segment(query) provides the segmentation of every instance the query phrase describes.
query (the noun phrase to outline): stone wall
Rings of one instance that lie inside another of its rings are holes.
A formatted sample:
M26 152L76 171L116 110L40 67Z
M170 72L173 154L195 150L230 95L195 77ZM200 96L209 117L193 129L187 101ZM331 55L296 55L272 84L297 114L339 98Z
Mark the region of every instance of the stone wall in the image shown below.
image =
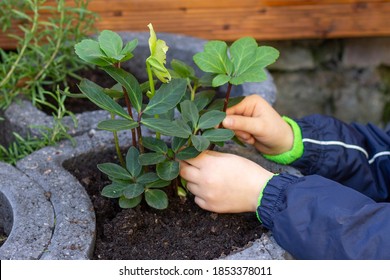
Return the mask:
M278 92L275 108L282 114L298 118L309 114L318 113L331 115L347 122L373 123L382 126L390 120L390 37L382 38L360 38L321 40L309 40L268 42L263 45L270 45L279 49L281 53L279 60L269 68L274 79Z

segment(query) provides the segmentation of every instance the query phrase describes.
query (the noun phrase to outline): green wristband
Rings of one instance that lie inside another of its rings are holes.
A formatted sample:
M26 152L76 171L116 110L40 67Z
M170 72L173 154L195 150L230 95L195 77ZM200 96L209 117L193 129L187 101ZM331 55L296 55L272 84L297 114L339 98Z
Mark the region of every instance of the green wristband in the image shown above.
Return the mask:
M267 180L262 189L259 195L258 200L258 204L257 208L261 205L261 201L263 196L263 192L269 181L275 176L280 175L278 174L274 174L272 177ZM262 221L259 215L258 211L256 211L256 215L259 221L262 223Z
M292 149L286 152L276 155L269 155L263 154L263 156L267 159L275 162L281 164L286 165L291 163L298 159L302 156L304 149L301 130L298 124L293 120L285 116L281 117L290 125L293 131L294 138L293 145Z

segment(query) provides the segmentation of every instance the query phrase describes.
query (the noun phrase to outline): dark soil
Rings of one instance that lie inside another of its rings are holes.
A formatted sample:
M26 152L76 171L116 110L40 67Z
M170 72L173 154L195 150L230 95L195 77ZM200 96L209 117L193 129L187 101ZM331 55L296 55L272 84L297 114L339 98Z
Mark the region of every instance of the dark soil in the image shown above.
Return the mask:
M226 255L260 237L264 231L254 213L238 214L218 214L205 211L199 208L193 201L193 197L189 194L188 199L184 202L174 196L170 198L170 204L167 210L154 210L144 204L140 205L134 209L120 209L116 199L109 199L101 196L100 192L104 186L111 182L96 168L96 164L106 162L114 162L113 153L109 152L93 156L93 160L88 160L84 157L74 159L66 163L65 167L71 171L85 187L92 201L96 213L97 223L97 230L96 243L93 258L98 259L116 260L131 259L214 259Z

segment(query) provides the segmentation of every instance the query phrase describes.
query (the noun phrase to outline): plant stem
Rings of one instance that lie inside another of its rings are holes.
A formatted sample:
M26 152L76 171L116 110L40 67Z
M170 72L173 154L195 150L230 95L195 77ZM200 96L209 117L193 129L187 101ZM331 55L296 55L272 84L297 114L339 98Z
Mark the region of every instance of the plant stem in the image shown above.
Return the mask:
M117 132L115 130L113 133L115 146L116 152L121 165L125 168L126 166L126 164L122 155L120 149L119 141ZM115 115L112 113L110 113L111 117L111 119L115 119Z
M2 87L8 82L23 56L28 46L30 41L33 39L33 35L36 31L37 30L39 14L38 9L38 5L37 1L34 1L33 9L34 13L33 23L31 29L28 34L30 34L30 36L29 37L26 33L25 36L25 40L22 47L16 60L13 64L10 70L7 74L5 78L0 82L0 88Z
M227 91L225 97L224 103L223 112L226 112L228 105L229 100L232 87L232 84L230 83L228 83L228 86Z
M125 87L123 85L122 88L124 95L125 102L129 116L133 119L134 119L132 111L132 107L130 99L129 99L127 91ZM131 128L132 139L132 143L134 147L137 147L137 141L136 132L134 128L132 130ZM116 69L117 68L121 68L120 63L115 64ZM140 138L140 135L138 135L138 138Z
M155 88L153 78L153 74L149 63L146 60L147 73L149 82L150 90L150 94L149 99L151 99L155 94ZM156 132L156 138L159 139L161 138L161 136L159 132ZM159 115L154 115L154 116L157 120L159 117Z

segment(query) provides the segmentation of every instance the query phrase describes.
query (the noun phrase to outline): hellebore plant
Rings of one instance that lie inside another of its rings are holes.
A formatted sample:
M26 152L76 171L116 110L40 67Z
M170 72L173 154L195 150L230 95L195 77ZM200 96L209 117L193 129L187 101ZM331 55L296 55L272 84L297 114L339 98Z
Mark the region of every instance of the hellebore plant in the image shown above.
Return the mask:
M169 48L164 41L157 38L152 25L149 23L150 35L149 41L150 55L145 62L149 81L140 84L132 74L121 68L121 63L133 57L132 51L137 47L137 38L124 45L120 36L112 31L102 31L96 40L90 39L83 40L75 46L76 54L82 59L101 68L118 83L112 88L103 88L88 80L82 80L79 87L83 95L101 108L111 113L111 119L102 121L97 125L99 129L112 131L120 164L110 163L99 164L98 168L113 182L102 190L102 195L112 198L119 198L119 205L124 208L136 207L144 197L148 205L157 209L165 209L168 205L168 195L161 189L173 184L178 195L185 195L185 181L179 186L179 161L192 158L214 145L220 145L233 138L234 134L231 130L221 128L220 124L225 117L232 85L237 85L247 82L259 82L267 79L263 68L275 61L280 53L272 47L259 47L253 38L242 38L233 43L230 48L223 41L211 41L206 44L204 51L195 55L194 60L198 67L207 73L203 78L197 78L194 69L181 61L173 59L170 65L172 69L166 69L166 54ZM132 130L132 144L123 158L118 141L118 130ZM207 88L217 87L228 83L228 89L223 103L214 100L215 92ZM154 133L155 137L143 137L141 127L145 127ZM119 105L118 100L125 99L126 109Z

